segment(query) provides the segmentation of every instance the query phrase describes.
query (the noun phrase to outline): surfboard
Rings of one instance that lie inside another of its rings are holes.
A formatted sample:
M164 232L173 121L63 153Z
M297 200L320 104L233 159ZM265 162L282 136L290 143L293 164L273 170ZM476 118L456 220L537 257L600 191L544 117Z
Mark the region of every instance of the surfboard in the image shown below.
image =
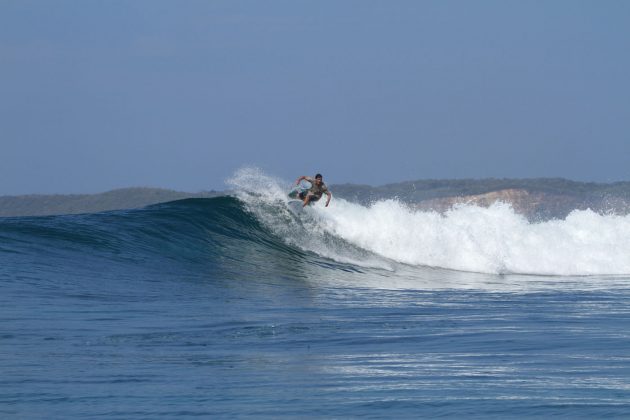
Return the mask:
M303 201L301 200L289 200L287 204L290 210L295 213L304 211L303 210Z

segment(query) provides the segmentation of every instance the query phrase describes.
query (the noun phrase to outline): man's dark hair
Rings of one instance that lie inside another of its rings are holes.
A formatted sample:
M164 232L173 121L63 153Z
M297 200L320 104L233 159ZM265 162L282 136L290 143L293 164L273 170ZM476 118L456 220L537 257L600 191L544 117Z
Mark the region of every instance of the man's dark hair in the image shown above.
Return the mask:
M321 174L319 174L319 173L315 175L316 180L318 178L322 179L323 178Z

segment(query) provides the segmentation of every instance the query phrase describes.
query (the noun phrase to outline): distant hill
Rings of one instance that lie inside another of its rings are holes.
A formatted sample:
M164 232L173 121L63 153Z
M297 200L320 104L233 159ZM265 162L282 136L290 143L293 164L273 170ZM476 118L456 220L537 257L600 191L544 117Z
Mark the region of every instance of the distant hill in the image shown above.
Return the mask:
M470 203L487 207L498 200L511 204L515 210L531 219L547 219L555 217L564 217L573 210L590 208L599 212L630 213L630 182L602 183L585 183L556 178L520 179L496 179L425 180L409 181L379 186L344 184L329 186L334 196L365 205L384 199L397 199L419 209L426 210L446 211L454 205L462 203ZM29 195L0 197L0 217L15 216L33 216L97 212L110 210L140 208L148 205L187 198L214 197L228 193L215 191L192 193L153 188L124 188L98 194L64 195Z
M4 196L0 197L0 217L21 216L36 216L66 214L88 213L121 209L139 208L154 204L187 198L206 197L213 197L223 194L215 191L196 193L190 193L164 189L152 188L123 188L97 194L59 195L36 195Z

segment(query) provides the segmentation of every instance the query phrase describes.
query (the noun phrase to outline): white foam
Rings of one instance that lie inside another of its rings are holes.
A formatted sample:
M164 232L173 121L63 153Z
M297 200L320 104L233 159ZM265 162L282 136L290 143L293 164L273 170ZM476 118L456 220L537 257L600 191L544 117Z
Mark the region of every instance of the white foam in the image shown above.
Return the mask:
M339 249L348 243L379 256L401 263L483 273L504 274L511 273L549 275L569 275L630 274L630 216L602 215L589 211L573 211L566 219L532 223L514 212L508 204L497 203L488 208L468 205L459 206L443 214L416 210L402 203L392 200L381 201L366 207L335 198L327 209L320 202L305 212L307 219L295 220L292 227L276 212L267 212L259 203L277 202L285 203L290 184L275 180L258 171L247 168L236 173L231 183L235 186L244 183L246 187L239 190L241 199L245 201L260 220L289 242L329 258L351 262L356 256L351 257ZM254 188L259 195L252 195L252 175L263 184ZM295 231L300 226L304 241L295 240ZM387 269L387 264L381 260L377 263ZM376 263L373 257L369 262Z

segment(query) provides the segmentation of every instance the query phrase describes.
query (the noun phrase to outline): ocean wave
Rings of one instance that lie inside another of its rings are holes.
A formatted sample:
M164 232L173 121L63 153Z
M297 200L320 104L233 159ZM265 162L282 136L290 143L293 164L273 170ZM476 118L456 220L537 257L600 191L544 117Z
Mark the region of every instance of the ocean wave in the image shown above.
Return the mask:
M262 224L288 243L336 260L389 268L392 261L417 266L437 267L455 270L496 274L522 274L567 276L578 275L618 275L630 273L630 216L602 215L589 210L575 210L565 218L535 223L516 213L507 203L496 203L488 208L471 205L459 205L444 213L416 210L396 200L385 200L364 206L336 198L328 209L320 203L306 209L299 217L307 226L303 231L304 238L295 237L296 230L286 223L277 210L287 203L286 192L290 187L256 169L246 168L237 172L230 182L237 192L237 196ZM361 261L356 261L357 249L368 252ZM276 211L269 211L274 205Z
M237 172L229 182L234 189L234 196L188 199L151 206L143 209L93 214L0 219L0 253L38 255L44 258L61 258L68 261L95 257L121 262L152 264L156 261L183 266L192 271L206 270L216 275L299 277L301 271L307 270L310 278L317 277L317 270L360 272L367 270L384 277L395 272L408 274L419 266L476 273L568 276L621 275L630 274L630 216L602 215L588 210L571 212L566 218L534 223L517 214L508 204L497 203L487 208L470 205L457 206L444 213L418 210L396 200L384 200L365 206L334 198L327 209L321 202L303 209L292 206L287 195L290 184L251 167Z

